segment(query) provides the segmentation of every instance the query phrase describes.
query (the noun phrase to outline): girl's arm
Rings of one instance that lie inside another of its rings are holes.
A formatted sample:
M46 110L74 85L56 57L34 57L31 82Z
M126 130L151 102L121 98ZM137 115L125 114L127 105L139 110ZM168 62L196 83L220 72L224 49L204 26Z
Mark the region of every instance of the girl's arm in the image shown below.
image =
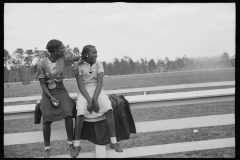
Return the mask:
M92 107L92 100L87 91L83 83L83 77L84 76L80 75L76 77L77 84L80 91L86 100L87 100L88 104L88 110L91 114L93 108Z
M40 84L41 87L45 95L47 95L52 102L57 102L58 104L58 100L54 97L53 97L49 91L49 89L47 87L45 78L39 78Z
M103 80L104 72L100 72L102 73L98 73L97 78L97 86L95 90L95 92L93 96L93 105L94 111L98 113L99 109L100 109L98 103L98 97L100 93L102 88Z
M103 80L104 72L100 72L102 73L98 73L97 76L97 86L95 90L95 92L93 96L93 100L97 100L102 88Z
M74 57L74 62L78 61L81 56L77 56L79 55L75 56Z
M73 72L74 76L77 77L79 73L79 65L83 64L84 62L84 61L81 56L79 56L77 61L78 62L74 63ZM74 59L75 61L75 56Z

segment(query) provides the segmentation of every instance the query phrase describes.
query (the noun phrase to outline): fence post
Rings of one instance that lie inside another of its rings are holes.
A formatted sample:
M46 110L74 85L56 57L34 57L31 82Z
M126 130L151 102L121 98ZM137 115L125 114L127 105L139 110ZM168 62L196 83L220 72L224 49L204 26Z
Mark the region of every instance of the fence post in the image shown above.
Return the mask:
M95 145L96 158L107 158L106 149L106 145Z
M144 92L144 95L146 95L146 92Z

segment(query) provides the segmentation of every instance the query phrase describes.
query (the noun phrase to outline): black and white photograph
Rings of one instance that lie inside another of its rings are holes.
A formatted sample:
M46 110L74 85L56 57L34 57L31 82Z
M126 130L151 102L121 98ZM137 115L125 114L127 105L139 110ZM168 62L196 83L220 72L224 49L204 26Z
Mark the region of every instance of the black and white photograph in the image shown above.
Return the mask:
M4 3L3 13L4 49L4 128L3 132L4 144L4 158L235 158L235 67L236 45L236 3L232 2L34 2L9 3Z

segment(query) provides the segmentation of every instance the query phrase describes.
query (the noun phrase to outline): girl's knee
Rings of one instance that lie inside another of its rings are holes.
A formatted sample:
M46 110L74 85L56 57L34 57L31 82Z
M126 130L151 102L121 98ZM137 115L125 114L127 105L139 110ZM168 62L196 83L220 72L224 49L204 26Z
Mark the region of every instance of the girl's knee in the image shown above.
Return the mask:
M41 125L45 126L51 126L51 123L53 122L46 122Z
M75 118L79 118L83 119L84 117L84 115L79 115Z
M114 114L113 113L112 109L108 110L105 114L106 116L110 116Z
M72 119L72 117L71 116L67 116L65 119L65 120Z
M84 115L80 115L76 116L76 121L83 121L84 119Z

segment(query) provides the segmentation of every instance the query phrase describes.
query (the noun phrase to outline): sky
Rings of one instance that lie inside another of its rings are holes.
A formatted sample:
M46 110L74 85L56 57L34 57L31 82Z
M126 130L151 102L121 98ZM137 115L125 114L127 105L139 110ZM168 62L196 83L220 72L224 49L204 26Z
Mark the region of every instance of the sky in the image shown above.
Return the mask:
M4 3L4 48L12 55L17 48L21 48L25 50L36 48L40 50L46 50L46 44L52 39L58 39L71 48L78 47L81 53L83 46L90 44L96 46L99 61L113 62L114 57L120 59L124 56L129 56L134 62L143 58L155 60L160 59L164 60L167 56L170 60L174 60L178 57L181 58L185 55L188 57L195 57L214 56L221 55L226 52L231 56L235 55L236 21L236 8L235 3L129 3L118 2L114 3Z

